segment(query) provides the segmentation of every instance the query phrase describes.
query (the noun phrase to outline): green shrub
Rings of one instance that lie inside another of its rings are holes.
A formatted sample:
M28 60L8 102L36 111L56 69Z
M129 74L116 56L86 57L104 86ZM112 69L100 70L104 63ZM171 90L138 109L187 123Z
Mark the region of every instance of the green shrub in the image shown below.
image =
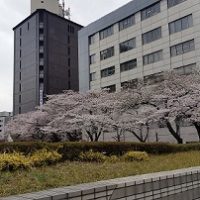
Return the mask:
M106 161L110 163L115 163L120 161L119 157L115 156L117 155L113 155L108 157L107 157Z
M28 155L33 153L39 150L45 149L50 150L59 150L59 148L62 148L62 143L54 143L36 142L15 142L11 143L0 143L0 153L9 153L20 152L24 154L24 155Z
M79 161L88 162L99 162L97 163L105 162L106 160L106 156L103 154L99 152L93 152L93 150L90 150L86 152L81 152L79 156Z
M146 152L134 151L131 151L127 152L127 153L123 155L123 159L126 161L145 161L149 159L149 157L147 153Z
M24 170L25 169L29 169L31 167L31 163L29 159L20 153L15 153L9 154L3 153L5 154L0 154L0 171L14 171L22 169Z
M52 164L57 163L60 159L61 161L62 155L55 151L48 151L47 149L43 149L38 151L37 151L30 156L30 160L32 164L32 166L43 166Z
M147 143L125 142L73 142L53 143L31 142L19 142L17 143L0 143L0 153L4 153L4 152L8 153L19 152L23 153L25 155L33 154L35 152L39 150L46 149L50 151L58 151L58 153L62 155L62 161L69 160L78 160L79 156L81 152L86 152L92 149L94 152L98 152L102 153L107 156L115 155L120 156L124 155L127 151L144 151L150 154L166 154L179 152L192 151L200 151L200 143L189 144L185 144L177 145L179 144L157 143Z

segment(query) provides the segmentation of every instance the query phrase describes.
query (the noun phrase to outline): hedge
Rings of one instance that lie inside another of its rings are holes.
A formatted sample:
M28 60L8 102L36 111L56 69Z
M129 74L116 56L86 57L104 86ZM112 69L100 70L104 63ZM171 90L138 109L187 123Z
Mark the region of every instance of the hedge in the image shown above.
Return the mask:
M18 143L0 143L0 153L7 153L20 152L26 155L34 152L38 150L46 148L48 150L57 150L62 156L64 160L76 160L81 152L85 152L91 150L95 152L101 152L107 155L121 155L129 151L144 151L150 154L163 154L180 152L187 151L196 150L200 150L200 143L188 144L182 144L156 143L146 143L124 142L119 143L117 142L98 142L94 143L86 142L75 142L53 143L31 142L20 142Z

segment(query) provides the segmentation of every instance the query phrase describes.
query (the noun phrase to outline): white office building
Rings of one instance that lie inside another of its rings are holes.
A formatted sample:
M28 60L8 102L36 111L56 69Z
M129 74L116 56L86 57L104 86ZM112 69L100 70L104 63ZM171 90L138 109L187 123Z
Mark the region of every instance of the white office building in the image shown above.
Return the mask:
M153 81L158 80L162 73L173 68L180 73L189 73L194 69L200 67L200 0L134 0L87 26L79 31L79 85L80 91L86 91L90 89L110 88L113 91L120 90L121 86L128 81L137 81L138 78L142 78L147 81Z

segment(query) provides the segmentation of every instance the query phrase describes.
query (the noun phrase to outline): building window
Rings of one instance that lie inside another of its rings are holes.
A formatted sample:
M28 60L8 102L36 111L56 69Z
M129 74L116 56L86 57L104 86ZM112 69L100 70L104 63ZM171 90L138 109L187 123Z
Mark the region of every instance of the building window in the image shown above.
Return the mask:
M44 71L44 66L40 65L42 66L39 66L39 71Z
M115 92L116 90L116 85L112 85L104 87L101 89L107 89L109 93Z
M135 24L135 16L133 15L129 17L124 19L123 20L119 22L119 31L123 30Z
M126 81L121 83L121 87L124 89L130 88L134 89L137 88L138 83L138 79L132 79L134 80Z
M39 25L39 29L43 29L44 27L44 22L40 22Z
M40 12L39 15L39 21L42 22L44 21L44 16L43 12Z
M96 72L92 72L94 73L90 73L90 81L95 81L96 79Z
M93 36L92 34L89 38L89 43L90 45L95 43L95 33Z
M144 56L143 57L143 65L146 65L154 63L159 61L163 59L163 51L161 50L154 52L150 54L148 54Z
M157 28L148 32L144 33L143 35L142 33L142 39L143 45L149 43L150 43L156 40L160 39L162 34L161 27Z
M27 24L27 30L29 30L30 26L29 21Z
M71 75L71 70L69 68L68 72L68 76L70 79Z
M184 54L189 52L195 50L195 48L194 39L192 40L190 40L180 44L175 45L170 48L170 52L171 56L172 57Z
M70 68L71 64L71 60L72 59L68 58L68 65Z
M169 24L169 33L171 34L182 31L183 30L187 29L193 26L193 20L192 15L193 14L189 15L180 19L177 20L170 23Z
M22 44L22 42L21 37L20 39L20 48Z
M191 64L179 67L174 69L177 74L184 75L184 74L187 75L185 74L190 74L194 72L196 68L196 63L192 63L194 64Z
M120 65L120 71L122 72L127 71L133 69L137 67L137 59L133 59L133 60L128 61L121 64Z
M68 34L68 44L70 44L71 40L71 38Z
M100 31L99 35L100 33L100 40L101 40L110 36L113 35L114 31L114 30L113 26L111 26L107 28L101 31Z
M19 104L21 104L21 95L19 95Z
M101 70L101 78L107 77L115 74L115 66L114 66Z
M187 0L167 0L168 8L175 6Z
M21 59L20 61L20 64L19 65L21 71Z
M119 47L120 45L120 53L122 53L130 50L135 48L136 46L136 39L134 38L132 39L131 39L121 43L120 43Z
M68 32L73 34L75 31L74 27L70 25L68 25Z
M149 85L155 84L163 81L164 79L164 77L163 72L159 72L161 73L157 73L149 75L144 77L144 82Z
M90 56L89 59L90 64L94 64L95 62L95 58L96 54L94 54Z
M20 50L20 55L19 55L21 59L21 57L22 53L21 55L21 48Z
M72 48L68 47L68 55L72 54L71 53L71 49Z
M110 47L110 48L104 50L100 52L100 59L103 60L104 60L113 56L114 56L114 47Z
M155 4L151 6L150 6L147 8L141 11L141 19L144 20L157 14L160 13L160 2L159 2Z
M39 28L41 29L39 29L39 34L42 34L40 35L44 34L44 29Z

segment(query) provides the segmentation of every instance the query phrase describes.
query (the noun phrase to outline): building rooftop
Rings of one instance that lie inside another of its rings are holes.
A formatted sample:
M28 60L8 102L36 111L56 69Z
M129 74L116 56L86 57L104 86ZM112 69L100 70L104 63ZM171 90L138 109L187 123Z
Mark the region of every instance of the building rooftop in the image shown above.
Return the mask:
M78 26L83 27L83 26L77 23L67 19L58 15L48 11L44 9L38 9L26 18L13 28L13 30L17 29L18 27L22 25L25 21L29 20L29 19L40 11L44 11L52 15L54 15L54 16L66 21L73 24Z
M105 29L105 28L114 24L120 21L121 20L126 18L142 10L151 5L160 1L161 0L133 0L121 7L108 14L92 23L87 26L79 31L79 34L82 35L91 35L101 30Z

